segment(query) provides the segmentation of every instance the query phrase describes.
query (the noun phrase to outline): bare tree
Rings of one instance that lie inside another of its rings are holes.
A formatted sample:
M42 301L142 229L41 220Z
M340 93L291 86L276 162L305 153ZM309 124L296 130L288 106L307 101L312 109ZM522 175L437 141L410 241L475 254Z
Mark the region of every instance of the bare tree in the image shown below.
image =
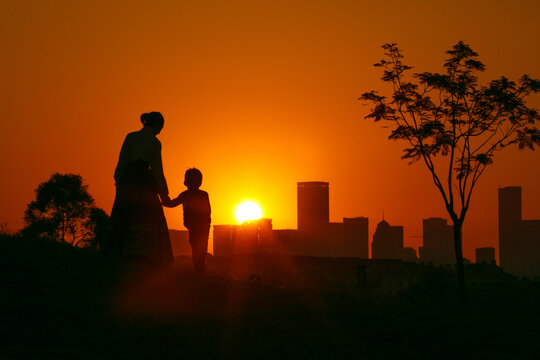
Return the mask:
M462 226L470 206L471 195L486 167L492 163L495 152L513 145L534 150L534 145L540 145L540 133L535 124L540 118L537 110L527 106L524 99L540 90L540 81L524 75L516 83L504 77L490 82L486 85L479 85L476 74L485 70L484 64L478 60L478 54L461 41L446 53L450 56L444 63L445 73L432 73L428 72L409 74L412 67L404 65L402 52L395 43L383 45L385 58L374 66L384 68L382 80L392 86L392 96L388 98L373 91L364 93L359 99L374 106L366 117L375 121L385 120L391 123L392 132L388 139L407 141L402 158L411 162L422 161L431 174L434 184L441 194L446 209L453 223L458 286L462 303L467 306L467 299L462 248Z

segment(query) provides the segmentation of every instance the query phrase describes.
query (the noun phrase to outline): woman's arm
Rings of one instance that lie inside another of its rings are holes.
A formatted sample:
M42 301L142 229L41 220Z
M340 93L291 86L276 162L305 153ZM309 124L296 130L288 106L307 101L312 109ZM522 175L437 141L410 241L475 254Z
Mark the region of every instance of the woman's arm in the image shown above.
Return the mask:
M170 199L168 194L169 194L168 188L166 180L164 176L163 169L161 153L161 144L157 138L154 144L155 144L153 153L150 159L150 163L151 171L154 177L157 187L158 192L162 201Z

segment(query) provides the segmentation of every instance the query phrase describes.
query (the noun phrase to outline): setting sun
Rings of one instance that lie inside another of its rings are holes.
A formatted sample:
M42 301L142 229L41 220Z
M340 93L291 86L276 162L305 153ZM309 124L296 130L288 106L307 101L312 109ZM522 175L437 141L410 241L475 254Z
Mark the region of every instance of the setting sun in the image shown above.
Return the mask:
M247 221L260 219L262 215L261 209L259 205L251 201L247 201L240 204L237 208L235 214L238 221L240 223Z

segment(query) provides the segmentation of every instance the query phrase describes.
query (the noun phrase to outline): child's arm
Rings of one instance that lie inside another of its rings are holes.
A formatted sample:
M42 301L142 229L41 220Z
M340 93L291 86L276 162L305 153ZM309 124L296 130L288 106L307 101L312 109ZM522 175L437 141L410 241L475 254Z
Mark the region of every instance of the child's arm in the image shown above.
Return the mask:
M182 204L183 200L182 194L179 195L179 196L174 199L167 201L163 201L162 204L163 206L171 208L175 207L181 204Z

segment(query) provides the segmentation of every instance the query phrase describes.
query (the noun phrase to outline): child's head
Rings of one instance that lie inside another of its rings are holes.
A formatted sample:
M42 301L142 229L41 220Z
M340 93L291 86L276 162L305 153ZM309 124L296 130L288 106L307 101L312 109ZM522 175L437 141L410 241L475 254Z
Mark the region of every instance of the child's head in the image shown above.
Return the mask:
M201 186L202 182L202 174L198 169L194 168L189 168L185 173L185 179L184 183L187 187L189 189L197 189Z

